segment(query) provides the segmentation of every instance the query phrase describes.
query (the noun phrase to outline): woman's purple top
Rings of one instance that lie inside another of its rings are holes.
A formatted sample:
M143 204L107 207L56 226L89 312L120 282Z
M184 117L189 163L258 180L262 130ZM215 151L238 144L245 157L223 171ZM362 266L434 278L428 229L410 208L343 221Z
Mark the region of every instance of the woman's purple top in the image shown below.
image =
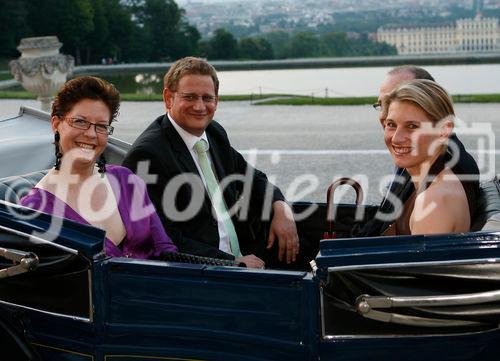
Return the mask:
M144 259L155 257L164 252L176 252L177 248L166 233L149 197L143 180L131 172L128 168L112 165L106 165L106 173L116 199L118 203L118 209L126 231L126 236L118 247L106 237L105 242L105 255L116 257L128 257ZM84 224L90 224L67 204L48 191L35 187L24 197L20 201L21 205L47 213L63 217Z

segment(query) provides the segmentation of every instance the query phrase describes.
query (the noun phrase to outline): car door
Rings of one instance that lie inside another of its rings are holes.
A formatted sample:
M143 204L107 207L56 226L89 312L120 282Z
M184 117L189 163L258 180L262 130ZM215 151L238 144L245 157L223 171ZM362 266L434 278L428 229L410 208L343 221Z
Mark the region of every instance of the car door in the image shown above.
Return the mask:
M316 341L317 319L309 316L317 313L317 308L314 304L318 299L310 273L290 271L248 269L244 268L120 258L114 258L104 262L102 270L102 294L96 307L103 310L104 330L101 352L106 355L106 360L143 360L152 358L186 360L314 360L313 349Z
M393 360L496 360L500 351L500 333L498 329L500 318L500 236L494 233L473 232L461 234L431 235L340 239L323 241L320 245L320 253L316 260L315 278L320 288L321 312L321 333L319 350L320 360L379 360L385 358Z
M104 231L0 201L0 332L3 344L7 349L0 357L8 355L10 360L87 360L94 357L95 337L94 281L92 270L104 257L102 253Z

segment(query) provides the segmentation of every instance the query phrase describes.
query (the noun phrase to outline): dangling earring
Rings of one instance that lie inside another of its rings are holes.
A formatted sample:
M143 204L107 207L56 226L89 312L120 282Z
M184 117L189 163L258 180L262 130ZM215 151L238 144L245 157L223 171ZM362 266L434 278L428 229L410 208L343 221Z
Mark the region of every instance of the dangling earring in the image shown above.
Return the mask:
M54 166L55 170L60 170L62 155L59 144L60 139L60 135L58 131L57 130L54 134L54 135L55 155L56 159Z
M106 160L103 154L101 154L97 163L98 169L98 171L101 175L101 177L104 177L104 173L106 172L105 166L106 164Z

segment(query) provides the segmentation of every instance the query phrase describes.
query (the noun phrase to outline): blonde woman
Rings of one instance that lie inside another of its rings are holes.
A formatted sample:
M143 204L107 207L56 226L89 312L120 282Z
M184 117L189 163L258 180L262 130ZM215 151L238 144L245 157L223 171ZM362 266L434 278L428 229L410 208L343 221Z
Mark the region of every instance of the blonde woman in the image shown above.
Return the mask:
M475 209L478 189L477 175L466 175L460 168L458 159L465 154L459 154L452 158L446 149L450 146L449 139L453 131L455 113L450 95L439 85L431 80L415 80L404 84L389 94L384 100L384 141L396 165L407 170L415 187L415 191L405 203L401 213L394 223L384 233L385 235L398 234L424 234L458 232L465 232L470 230L472 216Z

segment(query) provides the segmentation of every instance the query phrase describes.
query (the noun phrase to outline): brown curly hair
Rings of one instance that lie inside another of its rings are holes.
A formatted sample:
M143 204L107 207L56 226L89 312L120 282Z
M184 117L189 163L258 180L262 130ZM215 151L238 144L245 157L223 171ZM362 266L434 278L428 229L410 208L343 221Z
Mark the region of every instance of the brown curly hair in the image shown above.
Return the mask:
M71 111L75 104L84 99L100 100L106 105L110 112L111 116L109 123L115 120L118 114L120 103L120 94L113 84L97 77L89 76L81 76L70 80L65 83L58 92L52 105L51 115L62 117Z

